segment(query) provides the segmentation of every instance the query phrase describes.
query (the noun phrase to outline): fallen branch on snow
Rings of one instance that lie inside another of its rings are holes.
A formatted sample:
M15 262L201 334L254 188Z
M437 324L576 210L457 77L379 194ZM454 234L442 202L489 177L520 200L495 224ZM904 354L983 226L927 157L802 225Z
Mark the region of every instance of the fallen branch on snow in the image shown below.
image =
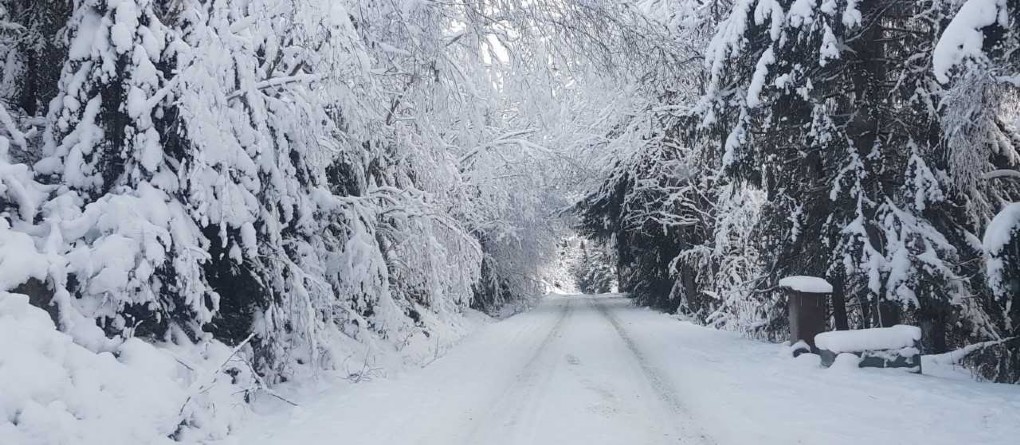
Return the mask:
M969 345L959 349L941 354L938 354L929 356L934 363L950 365L957 364L969 355L980 350L1005 343L1016 339L1020 337L1010 337L1004 339L988 341Z

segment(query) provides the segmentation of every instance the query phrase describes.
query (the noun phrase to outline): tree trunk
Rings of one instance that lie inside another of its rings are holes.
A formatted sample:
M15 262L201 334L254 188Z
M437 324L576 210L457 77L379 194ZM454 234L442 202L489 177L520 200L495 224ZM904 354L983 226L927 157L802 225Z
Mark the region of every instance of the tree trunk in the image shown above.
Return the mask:
M833 283L833 293L831 298L832 302L832 313L835 330L848 330L849 328L845 294L845 281L842 273L837 273L832 279Z
M900 306L898 302L895 302L884 299L880 299L877 305L876 315L877 317L875 325L878 327L889 327L900 323Z

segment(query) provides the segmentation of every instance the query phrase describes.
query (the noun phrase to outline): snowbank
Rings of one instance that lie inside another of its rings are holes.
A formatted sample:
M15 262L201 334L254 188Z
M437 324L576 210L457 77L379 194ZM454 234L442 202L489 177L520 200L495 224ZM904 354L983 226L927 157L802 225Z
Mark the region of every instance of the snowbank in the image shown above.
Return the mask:
M968 372L959 368L925 363L925 376L920 377L897 370L865 368L855 370L853 357L843 356L837 372L819 367L817 356L802 355L803 363L775 353L779 346L741 338L739 334L721 331L676 321L650 310L621 313L621 324L629 327L632 340L640 346L650 364L665 372L694 419L716 444L804 444L849 445L853 444L888 445L905 444L950 445L969 443L1015 445L1020 434L1020 423L1016 422L1020 407L1020 386L975 382Z
M830 368L831 369L839 371L850 372L860 369L861 357L851 353L841 353L836 356L834 361Z
M6 218L0 218L0 290L6 290L11 289L33 278L40 280L45 279L45 273L49 264L45 256L37 252L32 237L27 234L12 230L10 223Z
M200 356L198 348L174 350L160 348L136 339L125 340L114 352L96 353L74 343L71 337L57 330L46 312L29 304L27 295L0 292L0 380L0 444L121 444L128 445L173 442L169 437L177 432L181 438L196 440L225 435L246 411L233 393L238 389L222 380L223 374L217 372L230 350L220 343L207 344ZM200 437L191 430L177 430L182 419L205 430ZM201 374L210 376L209 384L199 387Z
M780 288L785 288L800 292L811 293L833 293L833 286L823 278L807 276L791 276L781 279L778 284Z
M891 327L844 331L835 331L819 334L814 338L817 348L828 350L837 354L847 352L861 352L871 350L881 350L900 349L913 347L921 338L921 331L918 327L903 325L898 325Z
M26 295L0 292L0 444L65 445L128 445L170 443L197 443L224 438L258 407L283 401L273 396L318 386L315 369L307 368L296 382L267 390L258 385L242 352L214 340L195 344L151 344L136 338L110 341L110 351L98 353L76 343L71 336L57 330L48 313L30 304ZM467 334L491 322L491 318L470 309L445 321L423 320L436 326L428 336L405 337L399 345L382 338L336 345L349 359L335 371L321 373L340 381L365 381L433 361ZM426 318L436 315L423 313Z

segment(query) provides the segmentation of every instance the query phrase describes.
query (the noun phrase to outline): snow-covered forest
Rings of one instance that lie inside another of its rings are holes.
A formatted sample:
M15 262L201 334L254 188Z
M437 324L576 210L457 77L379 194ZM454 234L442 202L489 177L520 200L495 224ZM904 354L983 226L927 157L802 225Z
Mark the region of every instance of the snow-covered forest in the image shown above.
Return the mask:
M189 443L227 438L259 399L294 404L278 387L337 375L359 383L390 369L434 361L485 317L502 317L527 308L549 290L577 286L585 293L625 292L638 302L704 325L763 340L782 341L789 327L779 279L793 275L823 276L834 285L830 329L919 325L926 355L965 350L956 360L982 380L1020 384L1020 0L66 0L0 0L0 308L0 443Z
M693 12L675 11L673 23L684 42L698 41L698 84L647 107L638 140L610 169L608 179L579 204L583 232L614 246L622 289L647 304L686 315L702 323L776 341L786 334L785 300L776 283L790 274L826 277L834 284L831 328L840 329L911 324L922 327L926 351L939 353L985 341L1001 342L967 358L984 379L1020 383L1019 305L1020 227L1015 201L1020 200L1020 2L1002 0L934 1L856 0L739 0L707 2Z

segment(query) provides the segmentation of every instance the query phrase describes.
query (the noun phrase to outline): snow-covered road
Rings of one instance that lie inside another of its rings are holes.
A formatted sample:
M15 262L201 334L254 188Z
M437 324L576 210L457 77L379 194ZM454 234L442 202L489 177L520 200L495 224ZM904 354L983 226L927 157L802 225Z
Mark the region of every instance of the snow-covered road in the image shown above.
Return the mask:
M334 388L302 402L300 407L263 414L227 442L242 444L586 444L683 444L896 443L1012 443L1020 434L1020 387L977 383L968 380L909 375L898 371L819 369L816 357L782 358L779 346L745 340L734 335L687 324L665 315L634 307L619 296L550 296L533 310L486 327L425 368L393 378Z

